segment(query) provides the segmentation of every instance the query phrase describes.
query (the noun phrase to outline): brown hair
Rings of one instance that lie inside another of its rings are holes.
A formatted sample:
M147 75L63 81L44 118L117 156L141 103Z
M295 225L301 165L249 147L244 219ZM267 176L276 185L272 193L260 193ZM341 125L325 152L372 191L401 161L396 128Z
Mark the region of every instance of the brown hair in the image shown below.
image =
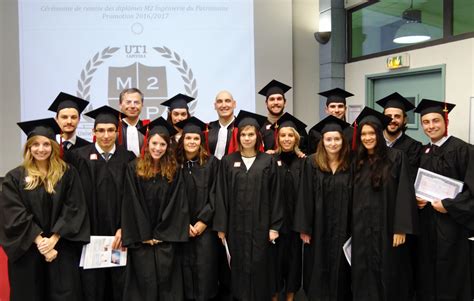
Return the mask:
M240 138L242 131L252 128L255 131L257 138L255 146L255 149L258 153L259 151L261 146L263 142L262 143L262 138L260 133L258 129L255 126L251 125L244 125L246 126L239 127L238 130L238 135L237 140L239 149L239 153L243 148L241 143Z
M165 154L159 159L158 170L155 170L154 165L153 159L149 151L148 146L145 150L144 157L140 157L137 159L136 174L140 177L146 179L150 179L156 176L157 173L164 177L170 182L172 181L176 172L177 167L177 163L173 153L170 147L170 137L164 134L158 133L158 135L165 140L167 144L167 148ZM149 137L150 140L153 136Z
M122 90L119 96L119 104L121 104L124 96L126 94L131 94L136 93L140 94L142 103L144 102L144 94L137 88L129 88Z
M186 161L186 152L184 149L184 139L186 134L184 134L179 138L178 143L176 150L176 158L178 163L183 165ZM203 137L204 136L200 135L200 140L201 140L199 148L199 155L198 153L199 161L199 165L204 165L207 161L209 159L209 155L203 146L203 141L204 143Z
M38 168L31 152L31 147L38 136L33 136L27 140L24 149L23 156L24 160L22 164L26 171L27 175L25 189L28 190L33 190L43 184L45 189L50 194L55 192L54 188L64 174L68 167L66 163L60 158L60 148L57 142L48 138L51 144L52 151L50 156L48 159L48 170L45 176L43 175Z
M169 110L168 108L167 118L166 120L171 124L174 126L173 122L172 124L171 113L174 110ZM189 119L191 116L189 109L190 108L186 108L187 115L187 119Z
M324 134L323 134L317 146L317 149L314 158L316 164L322 172L328 172L333 172L332 171L329 165L329 160L327 152L324 146ZM350 162L350 151L349 146L344 136L341 132L337 132L340 134L342 141L342 147L339 153L338 159L339 163L338 168L337 166L337 171L344 171L348 169Z

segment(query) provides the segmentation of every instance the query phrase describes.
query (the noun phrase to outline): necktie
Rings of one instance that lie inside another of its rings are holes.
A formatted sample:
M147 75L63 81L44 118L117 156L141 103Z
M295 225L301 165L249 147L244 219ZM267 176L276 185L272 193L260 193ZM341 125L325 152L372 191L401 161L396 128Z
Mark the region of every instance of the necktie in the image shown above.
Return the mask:
M109 160L112 155L113 154L109 153L104 152L103 154L102 152L102 155L106 162Z
M72 144L70 141L63 141L63 149L68 150Z

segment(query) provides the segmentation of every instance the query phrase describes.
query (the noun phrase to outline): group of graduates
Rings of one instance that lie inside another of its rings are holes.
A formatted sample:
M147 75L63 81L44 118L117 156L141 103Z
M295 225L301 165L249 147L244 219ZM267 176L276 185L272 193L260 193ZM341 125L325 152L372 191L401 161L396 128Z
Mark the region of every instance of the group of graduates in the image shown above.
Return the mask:
M293 300L302 286L308 300L473 300L473 255L468 237L474 228L474 151L471 145L448 134L448 113L455 106L445 102L423 99L416 108L400 94L394 93L378 101L384 109L382 114L366 106L351 126L345 121L346 101L352 94L339 88L320 93L327 98L326 107L327 116L306 133L306 124L284 111L288 86L273 79L259 93L265 97L268 117L241 110L235 117L236 102L228 91L218 92L214 104L219 119L208 124L189 114L188 103L194 99L180 93L161 104L169 108L167 120L161 117L151 121L139 119L144 100L142 92L136 88L126 89L119 96L120 112L106 105L84 114L94 119L93 144L77 136L76 129L88 101L61 92L49 108L57 117L17 123L27 136L23 163L5 175L0 202L0 243L7 255L12 300L279 300ZM127 266L102 269L84 269L79 267L82 246L88 243L91 235L114 236L112 249L127 249ZM414 183L418 167L464 182L463 189L455 198L428 202L415 196ZM419 112L422 128L431 141L425 146L406 135L407 111ZM344 254L343 245L351 245L348 259Z

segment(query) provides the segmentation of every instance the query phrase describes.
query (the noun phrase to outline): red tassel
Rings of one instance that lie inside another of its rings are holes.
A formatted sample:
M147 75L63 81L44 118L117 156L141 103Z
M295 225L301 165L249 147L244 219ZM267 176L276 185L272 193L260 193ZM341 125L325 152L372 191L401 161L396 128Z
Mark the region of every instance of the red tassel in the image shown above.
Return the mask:
M265 152L264 145L261 133L259 131L257 132L260 137L262 142L259 147L259 152L263 152L261 153Z
M63 159L64 155L63 139L62 134L62 130L60 133L60 158Z
M354 121L354 127L352 139L352 151L356 151L357 144L356 140L357 138L357 130L358 126L357 121Z
M444 135L445 137L448 136L448 126L449 122L448 111L446 102L445 100L444 110L443 108L445 123L445 131Z
M275 124L274 133L274 150L277 150L278 148L278 126L279 125Z
M236 152L238 149L238 140L237 142L238 134L238 128L236 127L234 127L232 131L232 136L230 142L229 141L228 154L230 154Z
M96 136L97 135L93 134L93 143L96 143Z
M119 113L118 128L118 143L119 145L123 145L123 135L122 122L121 113Z
M208 137L209 132L208 128L208 124L206 124L206 128L204 132L204 140L205 138L204 144L205 144L204 146L208 154L210 154L209 144Z
M146 119L142 120L142 126L145 127L143 126L148 126L150 122L150 119Z
M8 260L7 256L1 246L0 249L0 300L10 300L10 287L8 273Z
M149 130L148 124L145 126L147 126L146 135L145 133L143 145L141 151L140 156L143 160L145 153L146 149L148 146Z

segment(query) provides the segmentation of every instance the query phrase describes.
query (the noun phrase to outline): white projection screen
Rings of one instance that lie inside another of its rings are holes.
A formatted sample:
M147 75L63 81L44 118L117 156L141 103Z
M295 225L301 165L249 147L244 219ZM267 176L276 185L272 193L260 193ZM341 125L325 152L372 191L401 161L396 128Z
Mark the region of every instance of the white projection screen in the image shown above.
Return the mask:
M219 90L229 90L237 101L237 112L241 109L266 114L263 98L255 93L270 80L276 79L293 86L292 0L190 0L184 1L134 0L0 0L1 25L0 30L1 77L0 85L5 93L2 101L0 138L11 143L0 145L0 177L21 162L21 146L25 139L15 122L55 116L46 109L60 91L83 97L91 102L86 111L107 104L118 108L118 94L123 88L138 87L145 93L145 101L141 119L153 119L164 114L165 108L159 104L178 93L194 96L197 100L190 105L192 113L206 122L218 119L212 103ZM92 121L83 116L77 133L84 138L91 139ZM287 111L292 112L292 89L287 95Z
M239 103L239 108L254 111L255 78L253 1L145 1L83 1L19 0L19 6L21 115L22 121L42 117L45 110L60 90L91 101L86 111L107 104L114 107L118 107L118 94L125 88L138 87L145 95L142 119L153 119L163 114L166 108L159 104L178 93L188 94L196 99L190 106L191 113L205 120L215 119L215 112L211 110L216 92L220 89L238 92L240 99L250 100ZM92 121L84 116L77 134L90 138Z

